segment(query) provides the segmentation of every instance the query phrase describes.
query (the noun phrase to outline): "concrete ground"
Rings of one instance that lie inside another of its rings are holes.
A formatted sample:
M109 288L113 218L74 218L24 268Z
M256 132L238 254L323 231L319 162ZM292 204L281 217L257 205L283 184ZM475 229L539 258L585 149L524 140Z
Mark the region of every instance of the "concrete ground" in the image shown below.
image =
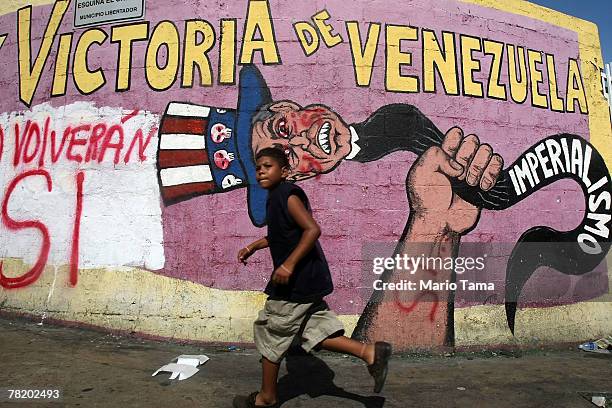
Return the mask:
M36 324L29 321L1 318L0 323L0 350L1 356L0 389L59 389L62 393L62 401L51 403L33 400L9 401L5 398L0 402L1 407L46 407L230 407L235 393L248 393L258 388L260 375L257 353L252 349L227 352L221 347L186 345L138 339L87 330ZM397 355L393 359L385 388L380 395L372 394L372 382L363 363L341 355L323 354L289 356L281 368L280 395L284 407L493 407L497 408L510 407L595 407L578 392L612 392L612 355L595 355L575 350L557 351L460 353L452 356L417 356ZM196 375L184 381L168 380L168 373L151 376L154 371L180 354L205 354L211 358Z

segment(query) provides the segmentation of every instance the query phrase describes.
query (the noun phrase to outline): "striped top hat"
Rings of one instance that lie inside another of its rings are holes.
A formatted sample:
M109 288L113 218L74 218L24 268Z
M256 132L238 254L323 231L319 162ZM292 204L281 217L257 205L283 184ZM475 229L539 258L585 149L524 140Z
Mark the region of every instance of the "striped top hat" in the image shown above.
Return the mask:
M255 177L255 165L251 142L251 120L261 106L272 101L270 92L261 73L254 65L244 65L239 75L238 109L219 108L180 102L170 102L161 120L157 160L158 176L162 198L167 206L201 195L220 193L246 187L248 192L248 205L249 215L254 225L261 226L265 225L267 191L259 186Z

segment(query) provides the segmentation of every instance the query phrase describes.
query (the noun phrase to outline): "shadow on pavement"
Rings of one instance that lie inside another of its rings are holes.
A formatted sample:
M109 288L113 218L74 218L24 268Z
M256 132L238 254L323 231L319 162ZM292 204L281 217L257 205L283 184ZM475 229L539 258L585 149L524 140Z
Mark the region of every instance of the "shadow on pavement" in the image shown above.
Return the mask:
M382 408L385 402L385 398L378 396L364 396L349 392L335 385L333 381L335 374L333 370L322 360L310 354L305 353L300 347L292 348L285 359L286 363L287 374L279 379L278 384L278 398L281 405L288 401L301 395L306 394L313 398L325 395L353 400L362 403L364 407L371 408Z

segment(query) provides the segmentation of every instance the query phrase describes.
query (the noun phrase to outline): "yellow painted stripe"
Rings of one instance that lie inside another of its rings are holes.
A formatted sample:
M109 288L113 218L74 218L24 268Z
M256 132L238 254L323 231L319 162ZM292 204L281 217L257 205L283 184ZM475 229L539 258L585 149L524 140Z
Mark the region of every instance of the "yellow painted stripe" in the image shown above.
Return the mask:
M456 309L454 314L456 346L468 346L506 344L536 347L540 345L556 343L579 343L591 339L597 339L612 333L612 280L612 274L608 273L608 293L590 301L561 306L536 308L518 308L516 318L514 338L507 326L504 305L487 305ZM612 252L608 252L606 259L608 265L612 264Z
M3 310L26 313L37 316L98 326L113 330L133 331L149 335L175 339L211 342L253 342L252 325L267 296L261 292L220 290L183 280L166 277L136 268L91 269L79 271L79 284L74 288L68 286L68 266L46 268L39 280L27 288L0 291L0 300ZM488 305L454 310L456 346L503 344L530 346L563 342L579 342L585 339L594 339L612 331L612 321L609 317L612 310L612 297L608 295L593 301L547 308L520 308L517 314L516 337L512 336L506 325L504 305ZM4 259L4 272L14 277L25 273L30 267L15 259ZM345 326L347 335L352 334L359 315L339 315Z
M115 330L133 331L155 336L185 340L212 342L253 342L252 325L266 298L264 293L257 291L235 291L214 289L188 281L166 277L138 268L89 269L80 271L77 287L68 286L68 266L56 267L47 267L39 279L34 284L24 288L9 290L0 289L0 302L3 310L28 314L97 326ZM3 272L9 276L18 276L28 271L29 266L16 259L4 259ZM357 315L338 316L344 324L348 335L353 331L358 319Z
M477 306L455 310L454 316L455 322L455 341L457 346L517 345L536 348L541 345L560 343L573 343L578 344L588 340L598 339L612 332L612 320L609 316L612 312L612 299L608 297L607 302L601 301L584 302L562 306L539 308L519 308L516 316L515 337L509 330L506 323L505 307L501 305L493 305Z

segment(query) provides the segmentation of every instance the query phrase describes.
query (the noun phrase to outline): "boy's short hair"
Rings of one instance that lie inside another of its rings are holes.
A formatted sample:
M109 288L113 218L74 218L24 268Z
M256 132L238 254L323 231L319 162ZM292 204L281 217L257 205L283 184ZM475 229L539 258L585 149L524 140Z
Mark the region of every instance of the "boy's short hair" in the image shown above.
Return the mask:
M255 161L258 161L262 157L269 157L277 161L281 168L290 168L288 157L282 149L274 147L269 147L260 150L256 155Z

